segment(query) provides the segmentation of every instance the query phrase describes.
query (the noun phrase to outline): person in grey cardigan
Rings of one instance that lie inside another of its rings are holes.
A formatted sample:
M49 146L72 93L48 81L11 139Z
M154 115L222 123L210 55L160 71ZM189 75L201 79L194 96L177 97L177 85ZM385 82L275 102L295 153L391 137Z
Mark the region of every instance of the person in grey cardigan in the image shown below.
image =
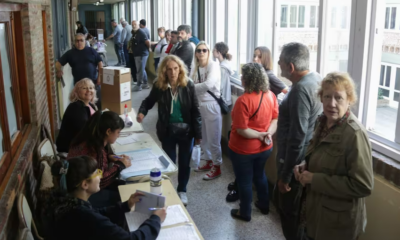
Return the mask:
M126 66L126 67L130 67L129 55L128 50L128 43L132 36L132 26L127 23L129 22L123 21L122 24L123 30L122 30L120 43L123 45L123 49Z
M313 134L315 122L322 111L322 105L317 96L317 92L321 78L320 74L309 71L309 59L310 54L307 46L301 43L291 43L284 45L278 63L281 69L282 76L290 80L293 84L291 88L283 100L279 108L278 128L277 132L278 150L277 156L278 180L275 190L275 199L278 203L278 208L281 218L282 229L287 240L299 239L297 235L298 225L298 216L300 201L298 194L302 189L300 183L296 181L293 172L294 165L297 165L304 159L305 153Z

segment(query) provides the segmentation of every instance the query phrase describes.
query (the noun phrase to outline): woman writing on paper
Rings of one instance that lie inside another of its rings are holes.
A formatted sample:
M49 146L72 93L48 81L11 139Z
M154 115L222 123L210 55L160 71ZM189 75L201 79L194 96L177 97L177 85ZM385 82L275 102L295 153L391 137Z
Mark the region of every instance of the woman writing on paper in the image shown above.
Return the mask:
M91 203L96 207L102 207L111 205L121 200L120 199L117 186L125 183L116 179L122 170L131 165L130 159L126 156L115 156L110 145L114 143L119 136L120 131L124 128L124 122L117 113L109 111L106 112L98 111L91 117L83 129L73 141L68 154L68 159L84 155L94 158L97 162L97 167L103 171L103 177L100 183L101 190L95 194L90 198Z
M93 158L86 156L81 156L69 159L69 161L57 162L52 166L52 171L54 175L61 176L60 187L60 191L53 192L48 201L44 210L45 239L56 240L65 240L69 239L80 240L96 239L113 240L152 240L157 238L160 230L161 224L166 218L166 209L157 210L145 221L141 225L136 231L130 232L119 226L125 225L125 213L130 211L135 204L141 200L141 193L136 193L131 195L128 201L96 210L88 200L90 196L100 191L101 178L103 173L101 169L98 169L98 163Z
M189 166L193 145L194 138L197 146L200 142L202 137L201 130L201 118L198 104L195 92L194 84L187 76L187 71L184 63L177 56L171 55L166 57L160 64L157 78L149 95L141 104L137 117L137 120L140 124L145 116L155 103L158 103L158 108L157 135L162 144L162 148L168 155L175 164L176 160L176 147L178 144L179 150L178 186L177 191L184 205L188 204L186 192L186 186L189 180L190 174L190 168Z

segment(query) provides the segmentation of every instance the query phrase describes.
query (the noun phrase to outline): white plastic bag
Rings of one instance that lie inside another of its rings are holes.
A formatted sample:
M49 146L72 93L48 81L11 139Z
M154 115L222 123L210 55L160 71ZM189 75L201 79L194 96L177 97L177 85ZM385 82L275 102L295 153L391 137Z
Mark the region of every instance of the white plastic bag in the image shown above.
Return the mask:
M201 149L200 145L195 145L193 148L191 159L190 166L192 168L198 168L200 161Z

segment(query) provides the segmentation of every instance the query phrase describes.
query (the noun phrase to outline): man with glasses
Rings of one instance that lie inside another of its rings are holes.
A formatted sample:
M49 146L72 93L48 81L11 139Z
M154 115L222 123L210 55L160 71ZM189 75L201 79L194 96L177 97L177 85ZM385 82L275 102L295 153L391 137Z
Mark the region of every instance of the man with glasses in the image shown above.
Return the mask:
M187 68L189 76L191 76L191 72L193 68L194 58L194 52L195 46L192 46L192 44L189 40L189 39L191 35L191 26L187 25L180 25L178 28L179 35L178 38L180 42L179 45L176 49L173 54L181 58L181 59L185 64Z
M84 34L78 33L75 37L75 47L65 53L56 63L56 69L57 77L60 78L63 76L62 66L68 63L72 69L72 73L74 80L74 85L80 80L86 78L91 79L96 86L97 96L99 99L97 106L101 109L100 100L100 84L98 70L103 67L102 60L96 50L92 48L86 46Z

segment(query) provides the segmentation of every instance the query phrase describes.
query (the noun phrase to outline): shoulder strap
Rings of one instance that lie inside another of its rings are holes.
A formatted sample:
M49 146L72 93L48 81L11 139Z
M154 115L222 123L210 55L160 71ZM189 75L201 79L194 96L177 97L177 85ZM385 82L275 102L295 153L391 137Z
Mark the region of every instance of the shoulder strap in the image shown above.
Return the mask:
M264 94L264 92L262 92L262 95L260 99L259 105L256 111L255 112L249 119L252 119L258 112L260 108Z

